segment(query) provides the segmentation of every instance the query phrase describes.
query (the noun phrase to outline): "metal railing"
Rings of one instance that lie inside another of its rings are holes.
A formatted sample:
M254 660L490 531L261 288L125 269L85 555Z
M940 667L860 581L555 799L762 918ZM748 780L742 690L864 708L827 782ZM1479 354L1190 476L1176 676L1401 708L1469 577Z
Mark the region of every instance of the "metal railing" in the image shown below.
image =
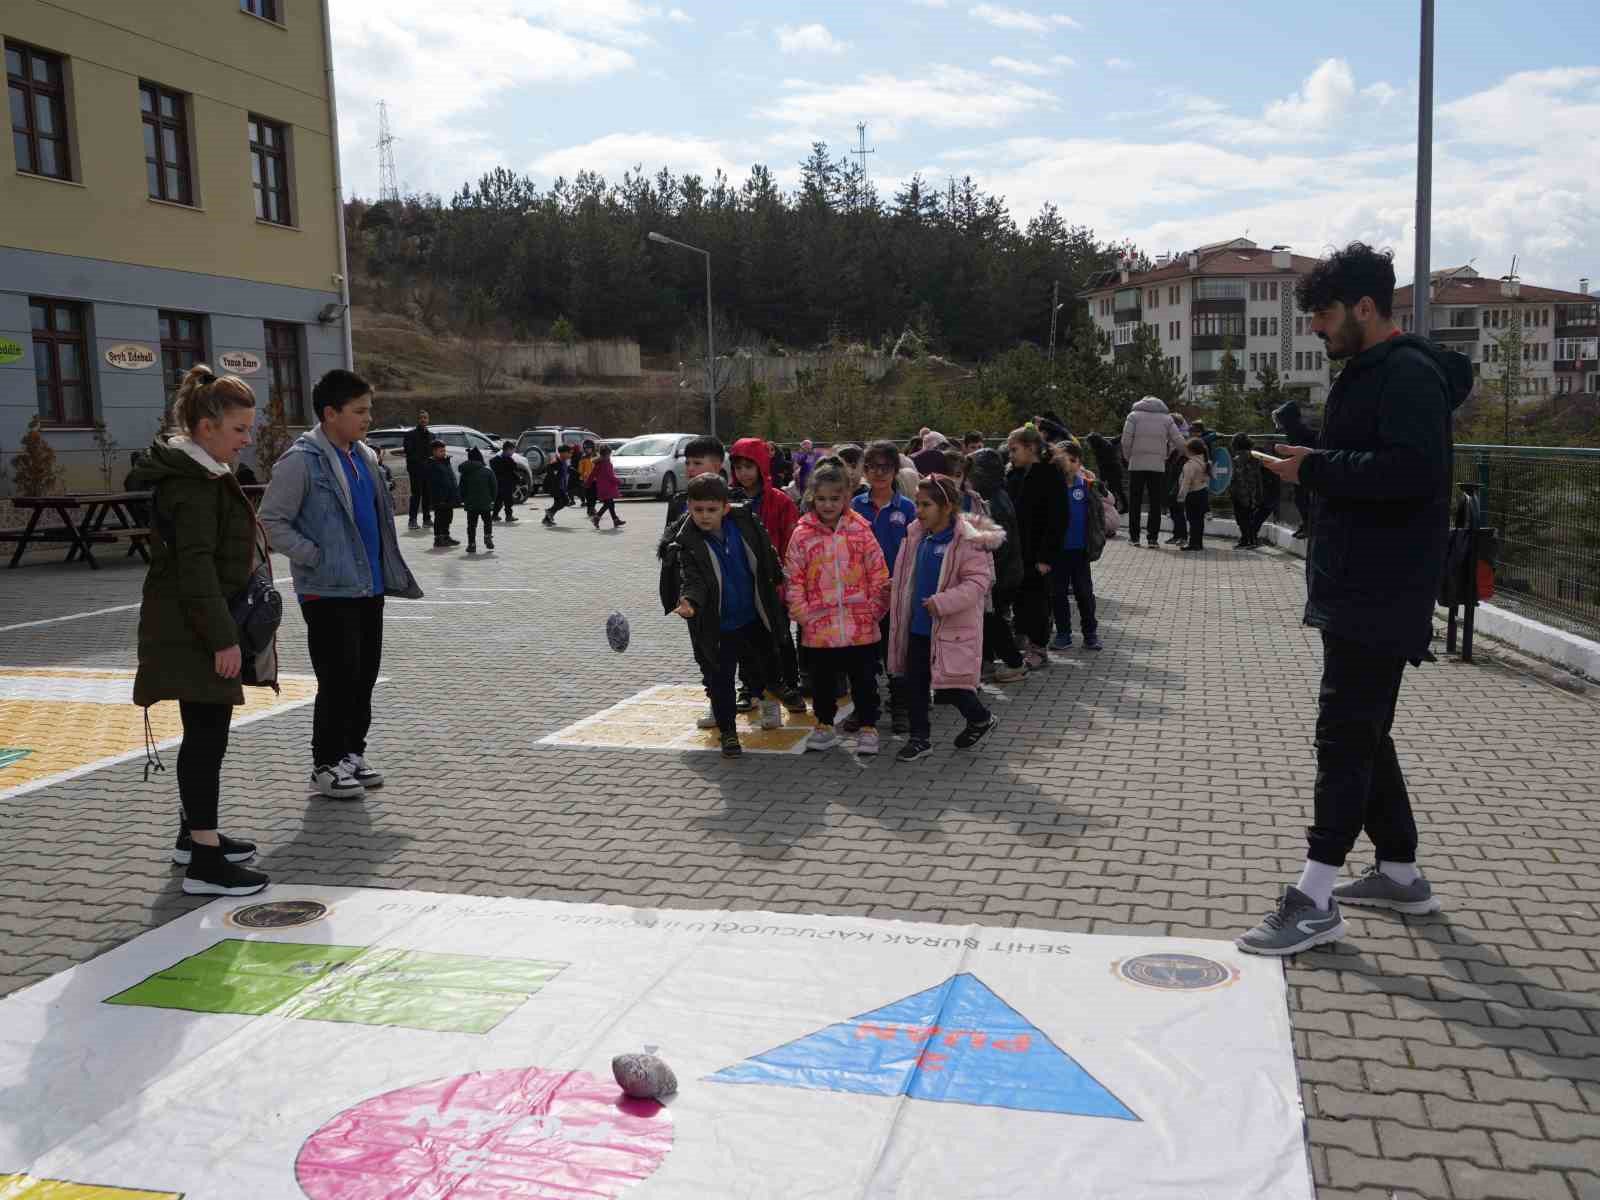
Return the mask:
M1585 636L1600 636L1600 449L1459 445L1455 448L1454 483L1477 483L1484 524L1498 531L1492 550L1496 594L1494 602Z

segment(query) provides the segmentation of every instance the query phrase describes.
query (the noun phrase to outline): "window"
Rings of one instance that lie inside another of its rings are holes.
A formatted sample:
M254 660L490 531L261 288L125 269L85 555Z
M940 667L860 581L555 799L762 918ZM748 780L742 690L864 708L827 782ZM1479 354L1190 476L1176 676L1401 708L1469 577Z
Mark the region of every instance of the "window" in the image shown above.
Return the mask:
M66 180L71 178L66 115L65 86L63 60L56 55L9 42L5 46L8 93L16 167L21 172Z
M1112 340L1114 345L1130 345L1134 342L1137 331L1140 327L1137 322L1129 322L1114 327Z
M1324 353L1318 350L1315 354L1315 369L1319 371L1324 370Z
M46 424L73 426L92 426L93 414L89 389L83 305L69 302L29 298L39 418Z
M1270 336L1275 337L1279 336L1279 320L1277 317L1269 318L1270 330Z
M1276 302L1279 298L1279 285L1276 281L1269 283L1270 293L1269 299Z
M1303 352L1296 350L1294 361L1294 370L1297 371L1303 370Z
M1191 331L1194 336L1228 336L1243 337L1245 329L1245 317L1241 314L1202 314L1191 317Z
M1252 316L1248 321L1249 331L1249 336L1253 337L1258 335L1258 319Z
M1195 351L1192 356L1192 369L1196 372L1216 372L1221 370L1225 354L1233 360L1235 372L1239 371L1239 356L1230 352L1221 350Z
M153 199L188 205L193 204L185 96L151 83L140 83L140 95L148 194Z
M158 315L162 356L163 375L167 386L167 399L169 405L186 372L205 358L203 318L194 314L160 311Z
M248 119L249 142L252 165L252 179L255 192L255 211L258 219L281 225L290 225L292 220L289 198L287 144L287 128L283 125L252 114Z
M1573 360L1595 358L1597 354L1597 344L1600 344L1600 339L1592 338L1583 339L1577 338L1557 339L1555 357L1559 360Z
M281 402L282 411L290 422L295 422L306 413L300 361L299 328L292 324L265 322L266 355L269 372L269 401L276 399Z
M280 0L240 0L241 11L251 14L276 23L281 23L280 6Z
M1246 286L1243 281L1231 280L1204 279L1197 281L1195 287L1195 300L1221 299L1242 300L1246 295Z
M1270 359L1270 365L1273 370L1277 370L1278 366L1278 352L1272 352L1269 354L1264 356L1264 359Z
M1249 300L1254 301L1259 300L1258 291L1258 283L1252 280L1249 284Z
M1178 304L1181 290L1180 286L1173 286L1169 288L1169 303L1174 304Z
M1249 358L1249 368L1251 372L1256 372L1259 368L1258 358L1264 357L1254 353L1250 353Z

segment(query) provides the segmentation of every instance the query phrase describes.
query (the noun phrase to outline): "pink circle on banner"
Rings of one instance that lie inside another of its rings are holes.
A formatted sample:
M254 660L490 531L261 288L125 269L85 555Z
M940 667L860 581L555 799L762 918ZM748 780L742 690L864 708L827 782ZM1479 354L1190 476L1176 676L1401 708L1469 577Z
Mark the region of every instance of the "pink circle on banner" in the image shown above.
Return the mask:
M653 1101L627 1099L613 1082L582 1071L563 1072L528 1068L472 1073L390 1091L349 1108L325 1124L304 1143L296 1161L297 1182L310 1200L578 1200L609 1200L657 1171L673 1144L673 1127L669 1111Z

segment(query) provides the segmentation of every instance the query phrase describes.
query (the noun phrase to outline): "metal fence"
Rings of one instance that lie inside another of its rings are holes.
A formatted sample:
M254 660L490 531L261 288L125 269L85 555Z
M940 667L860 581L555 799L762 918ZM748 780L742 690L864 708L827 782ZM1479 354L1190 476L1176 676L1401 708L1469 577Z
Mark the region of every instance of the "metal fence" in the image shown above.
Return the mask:
M1496 595L1495 602L1586 636L1600 635L1600 449L1581 449L1472 445L1457 445L1454 462L1454 483L1478 483L1485 522L1500 535L1493 550Z

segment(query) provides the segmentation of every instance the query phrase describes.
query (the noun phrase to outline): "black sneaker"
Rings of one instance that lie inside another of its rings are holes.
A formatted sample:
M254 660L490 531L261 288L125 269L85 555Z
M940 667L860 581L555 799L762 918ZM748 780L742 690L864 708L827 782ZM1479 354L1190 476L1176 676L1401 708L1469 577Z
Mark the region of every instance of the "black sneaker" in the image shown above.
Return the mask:
M473 544L469 543L465 552L471 555L476 555L477 551L477 547Z
M854 735L860 731L861 723L854 713L836 722L836 729L841 733Z
M184 893L191 895L245 896L255 894L267 886L270 878L265 874L227 861L219 848L197 845L192 847L193 857L187 868L182 887Z
M913 738L905 743L896 754L896 760L902 762L914 761L931 753L932 749L930 741Z
M784 706L790 713L805 713L807 709L807 703L804 695L798 687L785 689L780 696Z
M219 840L223 854L228 863L245 863L256 856L257 845L247 840L234 839L219 833ZM181 828L172 853L172 862L177 865L187 866L191 863L193 852L193 845L189 832Z
M998 719L992 714L987 722L980 724L968 723L961 733L954 738L954 744L957 749L970 749L995 728Z
M736 758L742 755L742 746L736 732L730 731L721 734L720 741L722 758Z
M737 713L747 713L755 710L756 705L756 701L754 696L747 692L741 692L736 699L735 709Z
M891 733L896 736L908 736L910 732L909 714L902 709L891 709Z
M486 551L491 552L495 551L495 546L492 540L486 538L485 543Z

